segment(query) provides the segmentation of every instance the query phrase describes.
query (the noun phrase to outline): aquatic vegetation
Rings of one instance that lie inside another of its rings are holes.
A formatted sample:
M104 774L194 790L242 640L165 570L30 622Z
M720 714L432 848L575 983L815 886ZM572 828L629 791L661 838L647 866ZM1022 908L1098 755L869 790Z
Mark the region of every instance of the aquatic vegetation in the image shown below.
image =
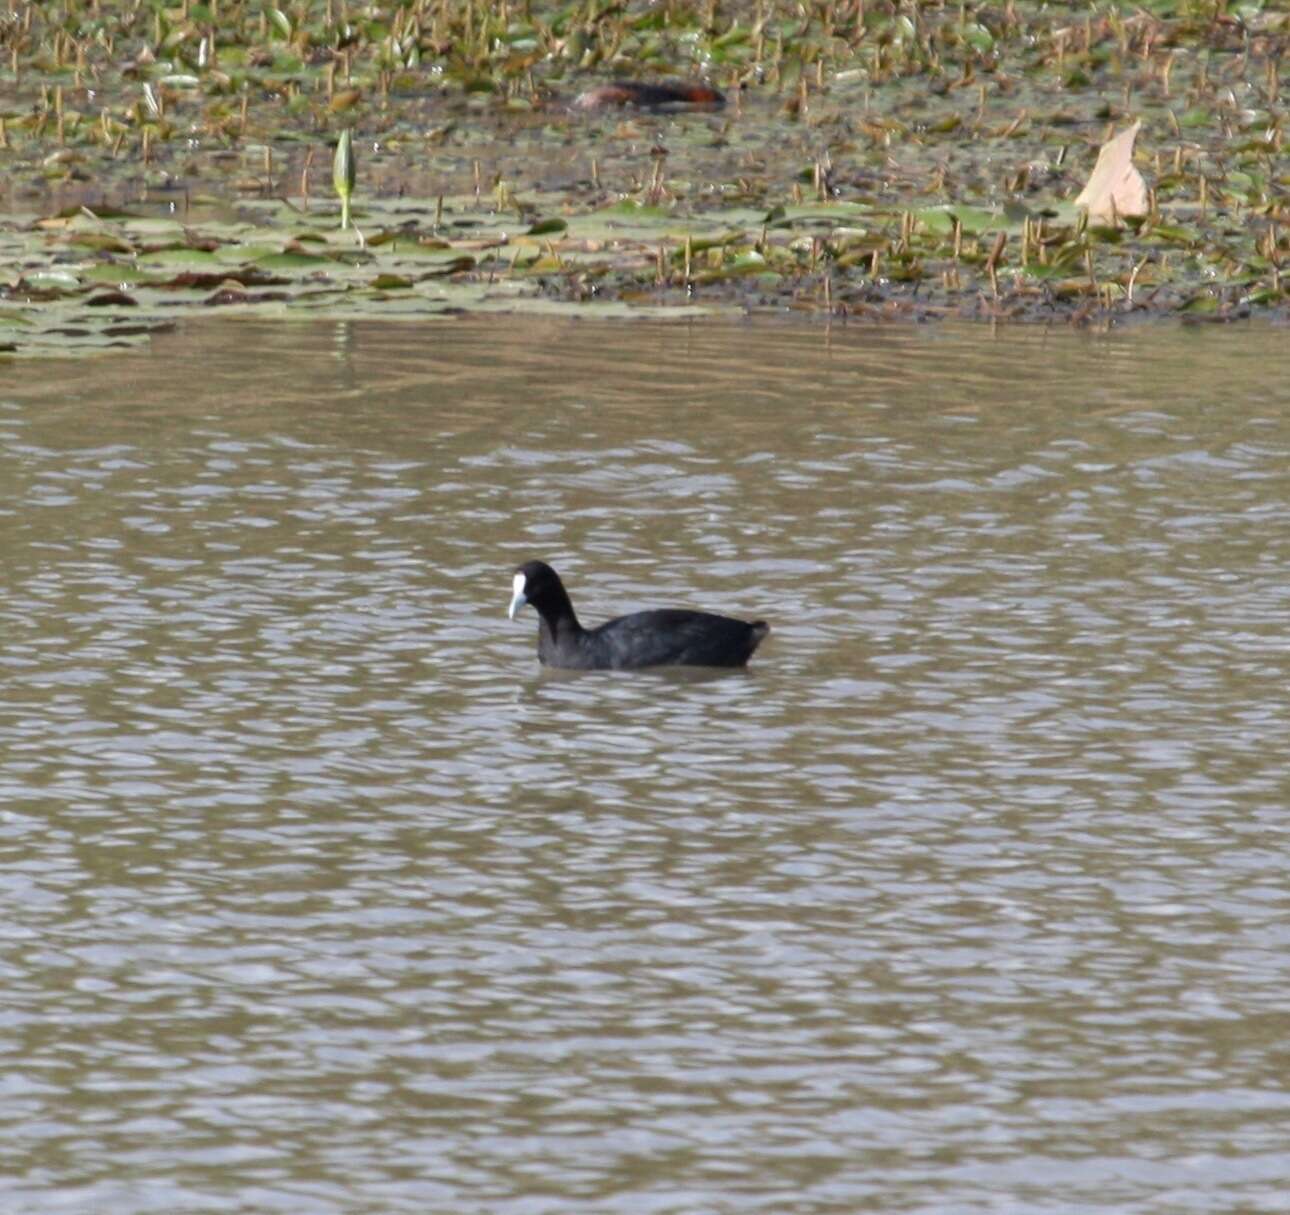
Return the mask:
M1290 15L1274 4L1110 3L1066 9L1021 2L994 5L685 0L638 4L410 0L380 5L341 0L163 2L54 0L0 12L0 354L50 354L130 344L196 310L393 314L513 307L681 315L730 309L876 318L956 316L1105 323L1155 316L1220 319L1290 310L1280 266L1290 252L1290 173L1283 151ZM1081 212L1072 205L1106 138L1138 120L1136 164L1149 186L1144 216ZM652 90L700 85L726 104L651 107ZM340 214L318 182L331 147ZM573 105L587 95L619 97L626 105Z
M348 128L339 135L335 151L333 165L333 186L341 202L341 229L350 228L351 218L351 199L356 180L356 167L352 147L352 132Z

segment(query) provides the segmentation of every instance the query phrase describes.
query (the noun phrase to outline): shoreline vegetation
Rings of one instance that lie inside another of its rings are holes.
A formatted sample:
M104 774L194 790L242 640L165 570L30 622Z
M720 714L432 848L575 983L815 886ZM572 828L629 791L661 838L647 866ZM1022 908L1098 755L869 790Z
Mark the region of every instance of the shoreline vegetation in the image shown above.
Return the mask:
M69 355L132 345L190 315L212 313L412 319L493 310L612 316L782 315L874 321L927 321L942 317L1105 326L1169 317L1191 322L1290 317L1290 164L1283 148L1290 83L1290 15L1279 3L1173 0L1096 4L658 0L355 3L349 0L0 1L0 358ZM1144 215L1095 214L1075 204L1107 140L1140 123L1130 156L1145 182ZM332 182L336 145L347 132L349 194L345 227Z

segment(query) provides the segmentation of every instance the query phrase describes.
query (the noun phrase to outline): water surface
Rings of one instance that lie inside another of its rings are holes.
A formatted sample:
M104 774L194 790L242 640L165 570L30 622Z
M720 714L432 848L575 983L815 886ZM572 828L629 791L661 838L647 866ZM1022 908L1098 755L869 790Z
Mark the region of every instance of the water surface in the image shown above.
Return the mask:
M6 1212L730 1212L1283 1211L1290 1170L1285 1038L1290 1025L1286 509L1290 406L1284 332L1173 329L1106 337L1026 330L617 326L488 319L407 326L208 324L95 364L11 368L0 388L0 899L1 1204ZM586 622L643 606L693 605L771 621L774 631L746 673L541 674L532 617L505 620L512 564L539 555L558 565Z

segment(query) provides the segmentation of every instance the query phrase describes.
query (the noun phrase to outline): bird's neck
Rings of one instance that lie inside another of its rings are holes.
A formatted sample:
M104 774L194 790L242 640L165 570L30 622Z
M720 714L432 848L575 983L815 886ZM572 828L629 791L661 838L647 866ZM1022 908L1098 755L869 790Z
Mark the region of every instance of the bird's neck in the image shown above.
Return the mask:
M562 605L549 605L540 613L541 623L541 630L553 643L563 637L578 637L584 632L570 603L566 598Z

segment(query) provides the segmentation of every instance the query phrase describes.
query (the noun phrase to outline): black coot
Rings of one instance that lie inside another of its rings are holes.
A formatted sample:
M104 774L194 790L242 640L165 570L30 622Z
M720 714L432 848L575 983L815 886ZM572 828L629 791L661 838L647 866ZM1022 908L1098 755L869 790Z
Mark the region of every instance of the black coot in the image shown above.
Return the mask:
M534 561L518 566L513 579L513 594L508 613L511 619L528 602L539 612L538 657L544 665L577 669L633 669L664 665L742 667L769 631L769 625L760 621L750 623L710 613L674 609L645 611L614 619L592 630L584 629L577 620L571 601L557 573L544 562Z

